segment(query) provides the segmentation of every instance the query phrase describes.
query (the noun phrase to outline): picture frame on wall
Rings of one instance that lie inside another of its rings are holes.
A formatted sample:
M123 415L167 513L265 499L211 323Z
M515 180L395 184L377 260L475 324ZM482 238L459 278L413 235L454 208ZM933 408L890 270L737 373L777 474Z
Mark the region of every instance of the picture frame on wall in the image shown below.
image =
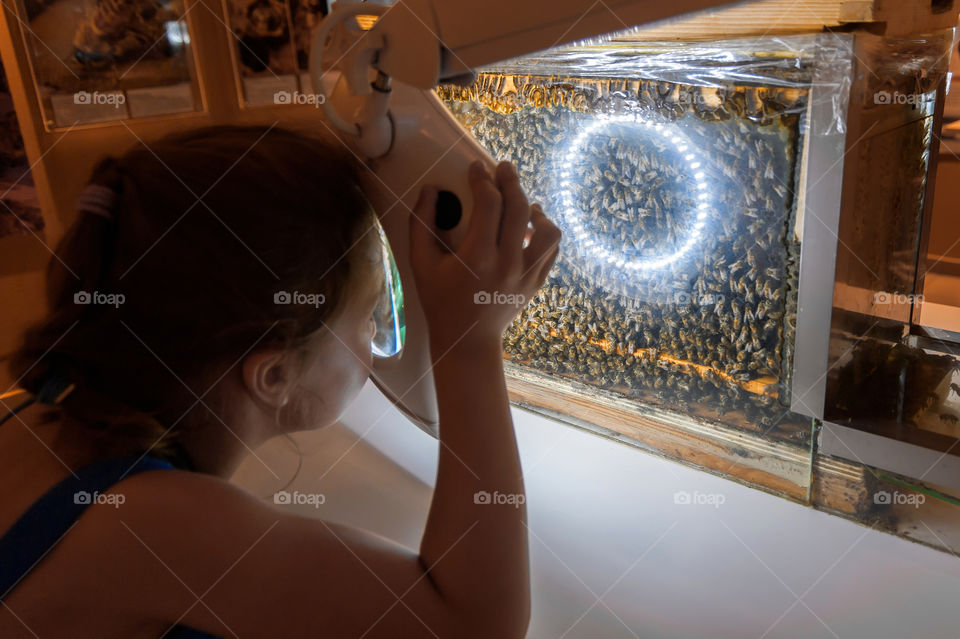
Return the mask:
M33 234L43 231L45 226L24 145L23 138L4 69L0 63L0 238L15 235Z

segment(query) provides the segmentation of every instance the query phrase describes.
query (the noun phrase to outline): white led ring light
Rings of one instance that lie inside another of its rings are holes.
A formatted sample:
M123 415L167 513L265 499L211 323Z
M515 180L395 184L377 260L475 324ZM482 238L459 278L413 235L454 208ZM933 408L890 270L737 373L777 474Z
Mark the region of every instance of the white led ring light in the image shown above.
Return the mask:
M691 144L685 136L669 131L662 123L655 123L638 116L601 116L598 120L585 128L573 141L567 150L562 163L561 214L572 232L574 240L593 258L635 271L648 271L664 267L682 258L701 237L711 203L704 171L699 169L702 164L690 150ZM618 247L613 247L597 241L583 225L581 221L583 214L575 205L571 191L573 177L572 170L585 145L598 128L623 123L640 125L648 129L673 147L683 159L695 182L697 209L696 220L687 239L671 254L648 259L624 259L619 256L624 252Z

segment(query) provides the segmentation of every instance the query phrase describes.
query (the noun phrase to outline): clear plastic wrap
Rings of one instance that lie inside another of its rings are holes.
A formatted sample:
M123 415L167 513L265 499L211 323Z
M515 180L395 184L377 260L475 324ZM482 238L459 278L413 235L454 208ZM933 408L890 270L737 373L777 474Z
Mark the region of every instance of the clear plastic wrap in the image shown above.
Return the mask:
M734 39L708 42L633 42L629 31L503 62L482 71L501 75L566 76L580 80L637 79L641 84L621 88L636 96L639 107L657 110L670 120L691 110L700 118L728 119L734 115L759 123L768 123L772 118L805 113L807 104L803 99L814 86L833 104L832 116L808 123L815 134L844 133L853 59L853 37L846 34L824 34ZM659 95L648 88L651 83L666 83L677 88L675 93L658 86ZM518 95L517 107L525 106L528 96ZM608 97L597 84L595 99Z

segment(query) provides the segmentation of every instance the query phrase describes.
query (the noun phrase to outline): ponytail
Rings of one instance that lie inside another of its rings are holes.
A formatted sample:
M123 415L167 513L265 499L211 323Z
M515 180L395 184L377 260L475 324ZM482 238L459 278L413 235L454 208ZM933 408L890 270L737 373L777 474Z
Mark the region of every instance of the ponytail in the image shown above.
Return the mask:
M23 388L36 394L51 374L76 387L60 404L65 424L87 430L104 456L148 452L189 468L178 441L184 431L221 419L207 407L224 405L228 398L206 396L209 388L233 370L251 347L272 347L300 353L338 309L357 274L353 259L345 259L371 225L371 213L360 189L365 169L337 140L307 136L277 127L208 127L179 133L99 162L77 204L78 217L60 244L48 271L49 317L26 333L23 344L10 360L11 373ZM274 302L280 291L299 291L326 300L320 307ZM98 303L94 296L107 296L107 303Z

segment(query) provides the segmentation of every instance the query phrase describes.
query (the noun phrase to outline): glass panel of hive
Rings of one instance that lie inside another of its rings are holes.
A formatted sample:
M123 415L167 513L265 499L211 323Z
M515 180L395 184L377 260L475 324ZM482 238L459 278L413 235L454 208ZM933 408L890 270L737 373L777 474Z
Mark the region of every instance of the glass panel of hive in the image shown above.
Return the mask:
M788 75L801 75L803 60L769 58L770 77L731 73L729 81L699 81L696 61L684 71L689 80L644 77L643 57L620 58L617 78L594 63L589 48L552 58L548 55L485 71L471 87L442 86L437 90L449 109L495 158L516 163L531 201L539 201L565 231L560 256L546 283L505 335L504 354L513 363L559 379L574 380L642 402L714 419L792 442L809 439L810 420L788 411L800 253L796 192L809 88Z
M183 7L179 0L61 0L55 1L25 0L20 10L32 68L48 128L192 111L201 107L190 50L190 40Z
M944 306L928 304L923 288L939 258L927 255L927 240L935 231L923 232L925 209L931 209L928 175L937 134L936 104L940 83L945 80L954 33L950 30L904 38L858 37L858 61L874 73L864 74L858 127L849 134L858 142L845 157L845 163L869 178L851 184L849 202L837 234L843 250L838 251L824 415L826 421L863 428L927 447L956 452L960 406L954 386L959 382L957 336L924 320L951 316ZM857 391L864 387L877 391L867 394Z

